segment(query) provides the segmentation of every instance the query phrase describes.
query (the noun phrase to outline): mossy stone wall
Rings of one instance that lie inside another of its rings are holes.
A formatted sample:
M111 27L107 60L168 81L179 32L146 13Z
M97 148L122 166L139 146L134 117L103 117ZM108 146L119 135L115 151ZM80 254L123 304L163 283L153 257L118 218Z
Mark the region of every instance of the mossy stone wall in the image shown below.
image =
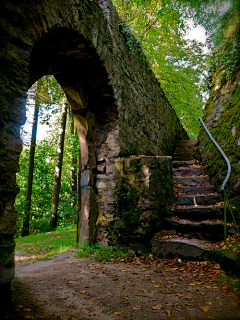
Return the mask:
M224 23L219 32L219 38L216 46L213 51L212 62L211 95L206 105L205 112L203 119L214 138L223 150L229 159L232 167L230 179L227 185L227 193L230 194L232 204L236 207L240 218L240 73L239 64L236 59L240 60L240 49L239 45L240 33L240 19L239 10L235 10L231 9L224 18ZM222 156L210 140L202 127L198 137L198 148L197 153L199 158L205 166L206 172L210 176L211 182L219 188L224 180L227 173L227 164ZM221 58L229 61L225 61L225 69L222 70ZM235 52L232 56L228 52Z
M103 245L120 245L129 247L137 251L147 248L154 234L161 229L162 222L173 201L173 185L172 162L171 157L154 157L137 156L118 158L106 165L106 174L102 175L97 175L97 184L99 192L99 198L98 202L99 210L99 215L97 223L96 241Z

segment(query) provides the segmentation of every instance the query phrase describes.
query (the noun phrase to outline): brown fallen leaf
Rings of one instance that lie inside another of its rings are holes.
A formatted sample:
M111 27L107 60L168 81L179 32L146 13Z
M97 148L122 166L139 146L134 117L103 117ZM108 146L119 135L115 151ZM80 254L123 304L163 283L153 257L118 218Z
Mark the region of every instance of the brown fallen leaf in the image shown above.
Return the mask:
M157 288L161 287L161 285L154 285L155 288Z
M122 315L122 313L120 312L114 312L114 315Z
M165 311L168 315L168 317L171 317L171 310L165 310Z
M151 308L154 310L161 310L162 306L161 305L157 305Z
M138 305L132 308L135 310L140 310L141 308L141 306L138 306Z
M208 312L209 308L210 307L202 306L204 307L199 307L199 309L200 309L204 312Z
M80 293L83 294L87 291L85 290L81 290Z
M22 310L25 312L30 312L32 310L29 308L27 308Z
M212 306L212 302L206 302L206 304L210 305L211 306Z

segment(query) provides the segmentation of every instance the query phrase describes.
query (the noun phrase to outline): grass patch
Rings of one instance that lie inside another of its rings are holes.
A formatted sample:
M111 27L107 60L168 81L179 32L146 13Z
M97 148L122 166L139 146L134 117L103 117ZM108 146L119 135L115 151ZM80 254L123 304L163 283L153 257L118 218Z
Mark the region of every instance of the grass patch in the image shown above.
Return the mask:
M43 260L47 259L53 255L59 253L67 251L74 248L76 245L76 225L71 225L67 227L61 227L57 228L53 231L45 233L41 233L24 237L15 238L16 246L15 250L22 252L22 261L37 260Z
M224 272L221 272L218 278L218 284L222 286L223 287L229 288L235 292L239 292L240 290L240 278L235 276L230 276Z
M77 251L77 257L80 258L89 258L90 260L103 261L116 262L125 261L123 260L127 258L127 253L123 250L119 248L111 246L107 248L101 246L97 244L91 246L87 243L81 247L79 251Z

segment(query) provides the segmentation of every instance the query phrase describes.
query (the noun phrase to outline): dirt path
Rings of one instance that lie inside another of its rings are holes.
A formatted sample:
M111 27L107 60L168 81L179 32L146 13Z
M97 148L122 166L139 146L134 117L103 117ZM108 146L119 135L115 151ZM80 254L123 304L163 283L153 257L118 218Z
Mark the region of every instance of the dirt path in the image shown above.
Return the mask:
M155 320L169 318L178 320L195 319L201 319L232 320L239 319L239 304L235 295L225 286L219 287L214 279L219 270L219 266L213 263L182 262L176 260L160 261L151 265L143 264L141 260L136 258L130 263L101 263L85 259L80 260L73 257L73 251L57 255L54 259L40 262L26 266L17 265L16 274L20 279L19 283L14 285L16 289L12 314L17 319L80 320L107 320L118 319L131 320ZM25 298L19 297L19 292L22 296L28 294Z

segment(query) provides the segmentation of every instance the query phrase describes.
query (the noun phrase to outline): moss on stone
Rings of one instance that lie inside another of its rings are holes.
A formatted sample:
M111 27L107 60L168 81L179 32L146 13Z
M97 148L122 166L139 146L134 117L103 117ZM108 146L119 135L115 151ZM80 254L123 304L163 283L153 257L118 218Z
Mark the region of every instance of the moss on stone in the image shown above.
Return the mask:
M240 48L234 51L235 55L229 57L229 46L226 42L231 40L232 45L238 41L240 29L239 18L239 10L231 11L224 17L224 22L218 34L219 38L216 45L212 59L211 91L210 96L205 108L205 113L203 119L212 135L223 150L229 159L232 167L231 175L227 187L227 192L230 196L230 202L235 206L240 218L240 88L239 84L240 78L240 74L239 63L236 63L235 54L240 57ZM197 156L203 163L212 183L219 188L224 180L227 173L227 165L224 159L212 142L202 127L199 132ZM219 63L220 56L228 60L226 63L226 72L222 73L222 67ZM232 29L232 23L234 17L236 24Z

